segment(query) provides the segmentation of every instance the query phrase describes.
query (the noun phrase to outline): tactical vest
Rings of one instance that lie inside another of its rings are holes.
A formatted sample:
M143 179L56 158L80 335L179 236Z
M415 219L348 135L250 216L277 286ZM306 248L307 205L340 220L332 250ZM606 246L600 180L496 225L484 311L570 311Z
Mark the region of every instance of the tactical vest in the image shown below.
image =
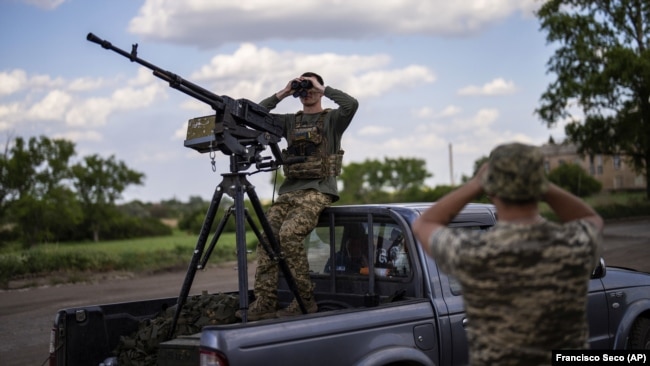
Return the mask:
M301 111L296 114L296 124L293 129L287 137L288 147L282 151L284 163L283 170L285 177L293 179L321 179L327 177L340 175L342 166L343 150L339 150L334 154L330 153L330 142L327 138L327 133L324 129L324 120L326 115L331 109L325 109L320 114L316 123L312 124L303 123L303 112Z

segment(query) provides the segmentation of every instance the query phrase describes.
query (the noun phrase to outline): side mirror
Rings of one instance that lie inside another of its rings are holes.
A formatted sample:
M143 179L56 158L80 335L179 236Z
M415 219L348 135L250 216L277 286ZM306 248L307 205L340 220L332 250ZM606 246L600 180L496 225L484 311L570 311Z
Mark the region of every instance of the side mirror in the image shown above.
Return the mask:
M606 273L606 265L604 260L605 259L601 257L598 264L591 274L591 279L597 279L605 277Z

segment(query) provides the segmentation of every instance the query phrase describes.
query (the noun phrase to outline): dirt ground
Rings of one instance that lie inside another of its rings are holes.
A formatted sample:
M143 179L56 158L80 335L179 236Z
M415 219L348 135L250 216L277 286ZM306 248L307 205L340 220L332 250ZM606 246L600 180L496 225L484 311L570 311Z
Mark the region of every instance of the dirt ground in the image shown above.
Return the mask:
M0 291L0 365L9 366L44 365L48 355L50 332L54 316L59 309L103 303L112 303L171 296L178 296L185 277L185 270L172 273L165 273L148 276L136 277L126 273L96 277L92 283L34 287L25 289ZM607 222L604 234L604 250L603 255L608 265L627 267L650 272L650 217L641 219ZM233 291L238 289L236 263L226 263L197 273L192 289L193 294L206 290L211 293L223 291ZM253 283L254 264L247 267L250 287Z

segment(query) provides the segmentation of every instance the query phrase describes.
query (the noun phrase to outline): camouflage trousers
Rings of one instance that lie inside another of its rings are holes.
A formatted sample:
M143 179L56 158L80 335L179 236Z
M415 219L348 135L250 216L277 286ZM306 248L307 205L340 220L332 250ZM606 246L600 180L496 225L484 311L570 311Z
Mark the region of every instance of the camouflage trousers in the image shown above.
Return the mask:
M317 224L319 216L323 209L331 204L331 197L315 190L310 189L290 192L280 195L268 210L266 215L273 232L280 245L286 262L296 282L300 296L304 299L310 299L314 290L309 274L309 264L304 244L304 240ZM257 252L257 266L254 290L256 298L268 301L273 305L277 306L277 295L279 267L277 262L272 260L262 246L258 243ZM268 243L266 236L262 238Z

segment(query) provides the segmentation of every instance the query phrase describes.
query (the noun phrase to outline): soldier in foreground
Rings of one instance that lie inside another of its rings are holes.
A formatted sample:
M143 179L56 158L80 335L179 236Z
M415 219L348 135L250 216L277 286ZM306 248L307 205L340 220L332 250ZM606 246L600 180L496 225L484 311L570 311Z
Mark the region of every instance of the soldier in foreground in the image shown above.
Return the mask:
M442 270L457 277L461 283L468 321L469 360L471 365L551 365L552 349L588 349L587 299L589 278L599 259L603 220L593 209L577 197L547 181L544 170L544 158L538 148L518 143L499 145L492 151L489 159L469 182L442 198L425 212L413 225L414 233L426 252L437 260ZM498 223L489 231L464 231L446 226L466 204L484 192L497 208ZM548 222L538 214L539 201L546 202L562 223Z
M313 286L309 273L309 265L304 245L304 239L316 225L323 209L339 199L336 176L340 175L343 152L341 145L342 135L350 124L359 104L356 99L341 91L324 85L322 77L309 71L292 80L281 90L259 103L272 111L280 101L291 95L300 99L303 109L297 113L272 115L283 126L288 146L283 152L285 182L279 188L279 197L270 207L266 215L296 282L302 301L308 313L317 312L318 308L313 295ZM272 260L263 248L258 244L257 253L258 262L254 286L255 300L250 304L247 316L249 320L256 320L302 314L295 298L286 309L277 310L278 264ZM332 100L340 107L335 109L323 109L321 102L323 95ZM236 314L241 318L241 311Z

